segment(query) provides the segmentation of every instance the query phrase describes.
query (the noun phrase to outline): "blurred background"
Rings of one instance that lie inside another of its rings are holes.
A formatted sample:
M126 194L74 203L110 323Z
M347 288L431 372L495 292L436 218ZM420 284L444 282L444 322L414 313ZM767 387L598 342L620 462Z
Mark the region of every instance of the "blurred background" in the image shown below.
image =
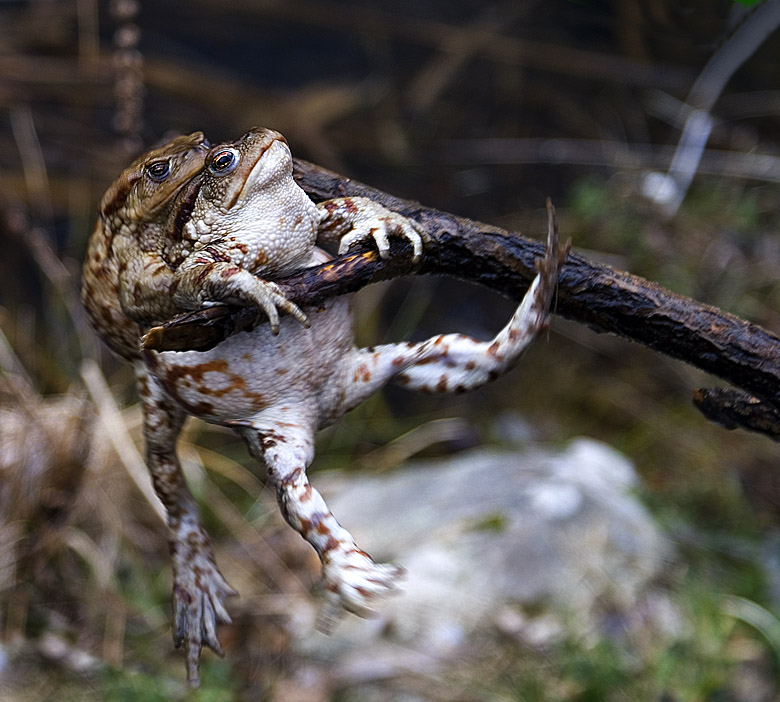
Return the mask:
M294 154L399 196L540 238L546 233L545 197L554 198L562 232L579 251L779 332L780 70L776 5L710 0L337 1L4 0L0 5L0 696L9 700L280 700L775 700L780 692L780 486L775 445L768 439L710 426L690 404L691 389L716 383L701 372L634 345L558 319L508 378L464 397L430 398L390 388L320 435L312 482L333 485L333 500L371 474L392 484L413 455L447 483L446 462L489 449L497 455L569 455L597 468L614 457L625 500L613 509L642 525L645 541L612 522L593 527L632 541L633 557L597 561L586 544L557 559L564 570L577 555L600 572L601 581L561 574L564 591L507 597L470 620L404 636L399 618L344 622L348 640L393 643L350 666L341 657L349 643L327 645L306 627L316 601L317 563L303 543L282 524L262 477L232 433L191 422L179 447L228 579L242 594L230 603L235 625L222 629L226 659L204 653L202 690L186 692L183 661L170 645L168 549L154 501L146 498L139 410L130 372L89 331L78 301L80 264L102 192L137 154L175 133L203 130L213 143L235 139L255 125L285 133ZM514 304L486 291L446 279L416 278L370 287L359 294L357 338L364 345L454 331L488 339L507 321ZM597 500L575 471L555 473L573 492L532 492L572 529L562 540L572 545L579 512L561 494ZM485 513L474 529L482 534L512 533L503 517ZM414 641L455 628L459 634L422 652ZM395 507L382 517L392 535ZM483 471L485 483L507 459ZM360 541L369 552L382 534ZM544 533L523 521L523 534ZM353 503L372 504L358 491ZM466 596L459 608L478 607Z

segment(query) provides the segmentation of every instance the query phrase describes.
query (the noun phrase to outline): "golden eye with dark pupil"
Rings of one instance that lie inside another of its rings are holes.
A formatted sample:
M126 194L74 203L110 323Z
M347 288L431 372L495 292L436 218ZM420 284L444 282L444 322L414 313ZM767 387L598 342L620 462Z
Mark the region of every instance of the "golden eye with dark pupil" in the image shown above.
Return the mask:
M166 179L170 174L170 162L166 160L153 163L146 167L146 172L149 177L156 182L160 182Z
M231 149L226 149L215 154L210 163L210 170L216 174L225 174L234 170L238 163L239 158L237 152Z

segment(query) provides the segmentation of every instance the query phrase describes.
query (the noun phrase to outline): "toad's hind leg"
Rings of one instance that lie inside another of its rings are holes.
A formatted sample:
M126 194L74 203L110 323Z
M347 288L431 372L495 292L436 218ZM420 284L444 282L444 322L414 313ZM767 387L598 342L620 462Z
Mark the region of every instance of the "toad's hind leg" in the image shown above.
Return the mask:
M209 538L202 523L197 505L187 486L176 453L176 441L185 418L184 414L166 395L156 378L140 362L135 369L144 412L144 424L148 465L156 493L166 508L169 533L169 543L173 566L174 642L177 648L185 646L188 684L196 688L199 684L198 668L202 646L206 645L222 656L223 652L216 634L217 624L231 622L224 605L225 598L237 594L227 583L217 568Z
M316 551L321 561L324 585L326 592L326 603L318 624L319 629L328 630L345 609L361 616L369 615L373 599L396 590L396 582L404 572L400 567L390 564L379 564L358 547L352 535L339 524L320 493L310 485L305 471L314 456L314 430L306 426L306 422L291 422L288 415L283 423L265 423L239 429L252 455L267 466L268 478L276 491L279 507L284 518Z
M357 405L391 379L409 388L432 393L457 393L474 389L503 374L515 365L523 352L545 326L549 309L555 292L559 269L565 257L565 251L559 247L557 227L551 210L546 255L538 264L538 273L509 322L492 340L482 342L461 334L440 335L419 343L400 343L355 350L343 365L347 389L334 413L335 416Z

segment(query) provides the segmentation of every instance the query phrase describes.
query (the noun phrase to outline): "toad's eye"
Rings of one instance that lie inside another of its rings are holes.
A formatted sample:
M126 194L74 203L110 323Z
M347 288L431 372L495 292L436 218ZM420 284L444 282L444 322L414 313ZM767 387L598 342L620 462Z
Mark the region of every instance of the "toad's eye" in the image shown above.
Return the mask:
M214 175L224 175L234 171L239 162L240 158L238 151L232 148L226 148L218 151L210 158L209 169Z
M169 177L171 170L169 160L164 160L162 161L157 161L150 164L146 167L146 173L150 179L156 182L162 182Z

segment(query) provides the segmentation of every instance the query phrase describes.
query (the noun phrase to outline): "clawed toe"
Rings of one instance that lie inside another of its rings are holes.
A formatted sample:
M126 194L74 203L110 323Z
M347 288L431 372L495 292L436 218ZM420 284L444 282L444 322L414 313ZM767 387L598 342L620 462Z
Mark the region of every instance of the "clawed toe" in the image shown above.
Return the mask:
M217 636L217 624L222 623L230 623L231 619L223 603L226 598L238 594L224 580L216 570L211 578L203 576L195 587L189 588L178 583L174 588L174 644L176 648L185 647L188 685L198 687L200 682L198 669L202 647L207 646L222 658L224 652Z
M338 225L330 224L331 228L340 232L339 254L346 253L350 246L355 243L373 239L381 259L387 259L390 255L389 239L390 235L401 237L410 242L413 248L413 262L418 264L422 257L424 243L430 240L425 229L413 220L401 214L389 210L378 203L366 198L350 198L350 209L340 212L340 221Z

